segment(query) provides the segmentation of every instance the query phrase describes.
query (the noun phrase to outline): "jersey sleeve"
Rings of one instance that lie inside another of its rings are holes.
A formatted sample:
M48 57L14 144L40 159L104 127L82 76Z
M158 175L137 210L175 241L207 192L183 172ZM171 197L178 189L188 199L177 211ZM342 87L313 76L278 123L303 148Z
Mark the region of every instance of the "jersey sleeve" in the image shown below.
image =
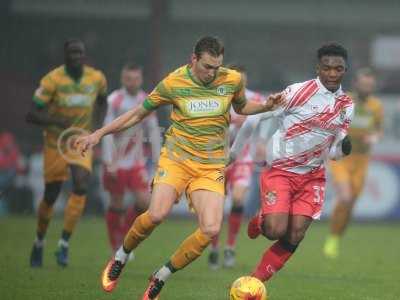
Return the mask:
M167 79L165 79L159 83L156 87L146 98L143 103L143 107L147 110L150 111L156 109L160 106L170 104L172 104L172 100L173 98L172 96L170 87L168 86Z
M42 78L40 82L40 85L36 90L33 97L33 101L39 106L43 107L47 105L50 101L51 102L56 91L56 84L53 79L52 79L50 74L48 74Z
M292 105L293 103L294 96L296 93L297 89L299 89L299 84L294 84L285 88L283 91L284 96L286 101L285 105L282 106L283 110L287 111Z
M285 89L282 92L285 98L285 104L280 107L282 107L282 111L289 112L299 105L302 101L303 100L300 100L303 96L309 94L310 91L318 88L318 86L314 79L306 82L299 83L295 83L291 85L290 85Z
M354 103L352 103L352 104L345 108L344 117L344 119L342 124L340 128L339 134L343 139L348 133L348 131L354 115Z
M246 101L245 87L244 85L242 76L240 74L240 79L236 89L233 96L232 101L236 106L242 107L246 104L247 100Z
M106 96L107 94L107 90L108 86L107 81L105 76L102 72L98 72L100 73L99 86L98 95L101 96Z

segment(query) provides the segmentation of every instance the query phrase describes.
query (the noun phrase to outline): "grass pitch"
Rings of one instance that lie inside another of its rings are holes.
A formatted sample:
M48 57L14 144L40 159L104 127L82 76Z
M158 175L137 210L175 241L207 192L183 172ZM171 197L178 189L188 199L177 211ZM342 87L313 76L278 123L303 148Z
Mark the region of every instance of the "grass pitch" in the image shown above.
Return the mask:
M88 217L82 220L70 244L70 266L64 269L56 265L54 254L62 223L58 218L52 222L46 242L43 269L30 269L29 264L29 255L33 240L36 223L34 217L2 217L0 221L0 235L2 240L0 250L0 300L68 300L89 299L104 300L139 299L147 284L147 278L155 269L164 263L183 239L196 228L195 220L169 220L156 229L152 236L135 252L137 258L128 264L124 270L118 288L111 294L106 294L101 290L99 278L101 271L111 254L107 240L105 223L102 218ZM389 300L400 300L400 223L380 224L352 224L342 244L341 256L335 260L328 260L323 256L321 251L328 225L324 223L314 223L295 255L284 268L267 285L270 300ZM269 242L262 238L252 241L245 236L245 226L243 226L238 244L237 266L233 269L220 269L216 271L209 271L207 264L207 252L193 264L172 276L161 293L161 298L168 300L184 300L197 299L224 300L228 299L229 285L237 278L250 272L258 261Z

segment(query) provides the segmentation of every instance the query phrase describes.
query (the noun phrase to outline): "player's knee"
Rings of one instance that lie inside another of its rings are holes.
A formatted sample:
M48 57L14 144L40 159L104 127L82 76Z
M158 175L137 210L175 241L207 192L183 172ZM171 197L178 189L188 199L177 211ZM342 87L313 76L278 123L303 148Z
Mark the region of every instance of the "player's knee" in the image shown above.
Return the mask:
M204 224L200 226L200 230L203 231L201 232L211 238L213 238L219 234L221 228L221 224L217 223L212 223L208 224Z
M352 188L347 184L341 184L336 186L336 195L338 202L345 204L347 204L351 203L353 194Z
M243 205L244 199L245 194L244 191L240 190L234 190L232 196L232 198L233 204L239 206L239 205Z
M88 190L88 183L85 181L79 181L75 183L73 187L73 193L79 195L86 195Z
M242 203L233 203L231 210L231 213L242 214L243 214L244 211L244 207Z
M52 206L55 202L60 192L62 184L62 182L51 182L53 183L48 183L45 185L44 198L43 200L45 201L47 205Z
M277 224L272 224L267 221L263 223L262 229L263 233L266 238L270 240L277 240L282 238L286 235L287 229L287 228L286 224L282 224L276 223Z
M168 214L161 211L155 211L149 210L149 215L150 219L153 224L158 224L162 223L165 218L166 218L167 215Z

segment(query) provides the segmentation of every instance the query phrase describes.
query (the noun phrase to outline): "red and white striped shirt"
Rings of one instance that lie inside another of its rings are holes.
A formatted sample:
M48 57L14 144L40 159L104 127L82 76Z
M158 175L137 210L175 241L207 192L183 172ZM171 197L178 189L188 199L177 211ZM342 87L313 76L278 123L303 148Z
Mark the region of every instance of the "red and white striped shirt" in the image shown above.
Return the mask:
M232 157L238 157L243 144L247 143L247 139L254 138L254 131L260 124L267 120L268 124L260 134L267 142L266 160L268 165L279 169L301 174L307 173L322 167L326 158L338 159L341 155L337 149L339 142L346 136L353 114L354 105L351 99L340 88L334 93L327 90L318 78L304 82L291 85L285 89L286 105L274 111L250 116L246 120L242 126L231 149Z
M246 119L246 116L237 114L232 107L230 114L231 116L231 120L229 128L230 136L230 140L233 141L236 139L237 134L243 123ZM251 163L253 160L251 153L251 144L249 143L243 147L240 155L237 161L239 163ZM247 100L252 101L260 102L265 101L265 97L259 93L253 91L246 88L245 95Z
M272 136L267 145L267 161L268 165L280 169L296 173L303 174L322 167L334 140L346 136L352 118L354 106L352 100L339 88L335 93L331 92L325 88L318 78L304 82L293 84L286 88L284 92L287 100L286 105L280 108L272 114L278 119L278 128Z
M155 114L151 114L140 123L129 129L113 135L109 135L104 138L102 146L103 157L103 161L106 165L111 166L116 169L127 169L132 167L136 164L144 164L146 159L144 153L144 142L147 135L149 137L151 144L153 160L156 160L159 154L161 139L157 118ZM108 109L104 124L109 123L119 116L128 111L143 103L148 94L141 90L135 95L131 95L123 87L111 93L108 97Z

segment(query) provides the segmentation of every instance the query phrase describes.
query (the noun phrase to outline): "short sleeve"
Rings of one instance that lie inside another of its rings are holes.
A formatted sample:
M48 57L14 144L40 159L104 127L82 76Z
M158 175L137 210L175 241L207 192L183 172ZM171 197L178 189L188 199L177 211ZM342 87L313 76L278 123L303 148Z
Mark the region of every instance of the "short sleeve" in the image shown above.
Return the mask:
M171 89L168 87L166 79L165 79L159 83L156 87L147 97L144 101L143 103L143 107L147 110L153 110L163 105L172 104L172 98Z
M56 89L56 84L53 79L52 79L50 74L48 74L42 78L40 82L40 85L36 90L34 94L33 100L38 106L42 106L42 107L48 104L52 99L55 93Z
M299 88L298 85L294 84L285 88L282 92L285 98L286 102L286 104L282 106L282 111L287 110L293 105L293 101L294 95L295 95L298 88Z
M343 137L347 135L349 128L353 118L354 112L354 105L352 102L352 104L348 106L343 109L344 110L343 115L344 113L344 119L342 124L340 128L342 133Z
M247 100L246 101L245 88L242 77L240 74L240 79L233 96L232 101L235 105L242 107L246 104Z

